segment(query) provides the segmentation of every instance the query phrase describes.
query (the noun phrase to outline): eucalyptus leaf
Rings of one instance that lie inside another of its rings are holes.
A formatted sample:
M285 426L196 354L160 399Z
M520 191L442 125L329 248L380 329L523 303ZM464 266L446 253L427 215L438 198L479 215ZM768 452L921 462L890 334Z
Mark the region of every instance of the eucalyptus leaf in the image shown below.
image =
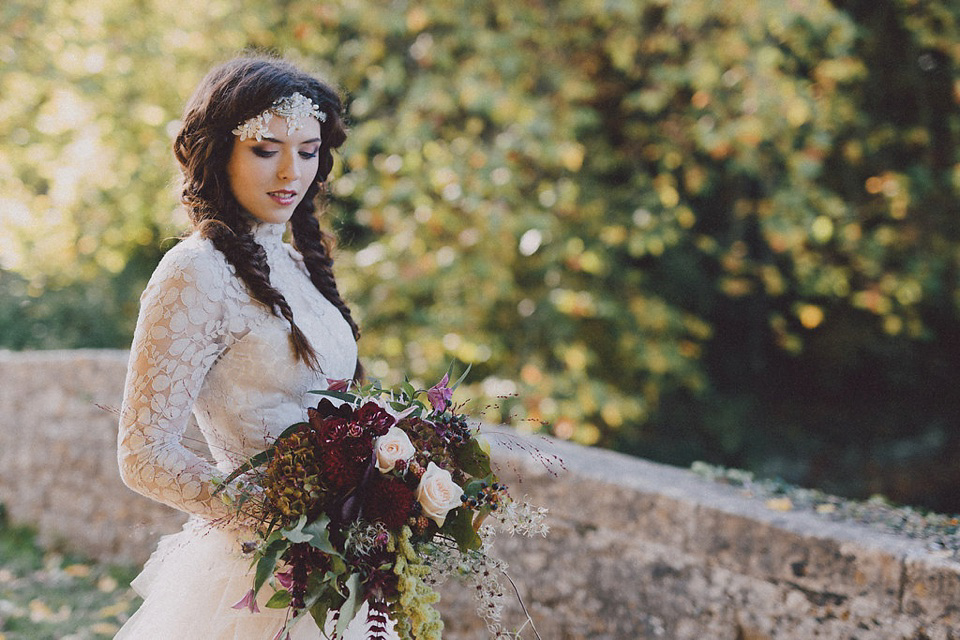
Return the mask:
M461 469L472 476L479 478L485 477L492 474L490 456L484 451L479 442L475 437L471 437L468 441L454 450L454 455L457 462Z
M327 515L323 514L308 525L304 527L302 531L305 536L310 536L307 541L312 547L331 555L340 555L330 541L327 527L330 523L330 519Z
M330 605L322 600L309 607L310 616L311 615L319 628L324 630L330 609Z
M355 403L357 400L357 396L352 393L339 391L327 390L313 390L308 393L319 395L327 396L342 400L351 403Z
M480 548L482 543L481 539L473 527L473 523L474 511L461 507L450 512L447 517L441 531L453 537L462 552Z
M346 599L340 609L340 613L336 627L336 633L338 636L342 635L359 610L360 606L360 593L362 588L359 574L353 573L347 578L346 585L347 590Z
M337 576L344 574L347 570L346 564L342 558L338 555L333 555L330 559L331 566L327 574Z
M317 623L319 629L325 629L327 619L329 610L340 606L343 601L343 597L329 584L325 585L322 583L314 589L309 590L304 603L306 608Z
M260 589L275 569L280 554L289 546L285 540L278 540L268 545L265 549L262 556L257 563L255 574L254 586L254 590L257 594Z
M269 608L282 609L287 607L291 604L292 597L289 591L285 589L275 592L265 604L265 606Z
M301 543L308 542L313 538L313 534L303 531L306 524L306 515L301 515L296 525L291 529L284 529L282 532L284 538L294 543Z

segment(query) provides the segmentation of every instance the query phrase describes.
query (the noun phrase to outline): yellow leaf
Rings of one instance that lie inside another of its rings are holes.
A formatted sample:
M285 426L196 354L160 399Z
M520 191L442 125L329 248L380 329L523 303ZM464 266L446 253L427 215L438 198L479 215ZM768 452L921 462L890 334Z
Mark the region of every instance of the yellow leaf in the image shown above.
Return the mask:
M110 618L125 613L129 607L129 602L121 601L111 605L101 608L98 612L97 616L100 618Z
M784 512L789 511L793 508L792 501L787 496L782 498L775 498L767 500L765 504L767 508L771 509L771 510Z
M34 623L48 620L53 616L53 612L48 605L39 599L34 599L28 604L30 620Z
M71 577L80 578L89 576L91 569L90 565L80 564L73 564L64 568L64 572Z
M100 622L90 626L89 630L98 634L111 635L115 635L119 628L116 624L104 622Z
M102 592L109 593L117 589L118 585L118 581L114 578L108 575L100 578L97 584L97 588Z

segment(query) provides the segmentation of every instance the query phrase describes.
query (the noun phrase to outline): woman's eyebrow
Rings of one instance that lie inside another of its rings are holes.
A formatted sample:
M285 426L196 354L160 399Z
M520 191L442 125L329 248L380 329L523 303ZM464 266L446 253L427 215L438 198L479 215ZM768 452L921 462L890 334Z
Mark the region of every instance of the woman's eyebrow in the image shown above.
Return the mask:
M271 142L279 144L285 144L287 141L282 141L275 137L270 135L263 134L261 137L265 141ZM307 140L302 141L296 144L301 145L315 143L320 143L321 139L319 137L315 137Z

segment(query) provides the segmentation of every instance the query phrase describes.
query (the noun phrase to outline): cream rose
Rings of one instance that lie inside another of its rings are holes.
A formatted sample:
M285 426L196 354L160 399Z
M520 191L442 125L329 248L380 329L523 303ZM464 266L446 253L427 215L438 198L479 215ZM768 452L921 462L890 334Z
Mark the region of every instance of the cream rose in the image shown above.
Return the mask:
M376 467L380 472L385 473L392 471L395 467L397 462L403 460L409 460L415 453L415 449L406 433L398 427L391 427L384 435L379 437L376 442Z
M450 472L439 467L435 463L430 462L417 488L416 497L423 509L423 514L442 527L446 516L449 511L461 505L462 488L453 481Z

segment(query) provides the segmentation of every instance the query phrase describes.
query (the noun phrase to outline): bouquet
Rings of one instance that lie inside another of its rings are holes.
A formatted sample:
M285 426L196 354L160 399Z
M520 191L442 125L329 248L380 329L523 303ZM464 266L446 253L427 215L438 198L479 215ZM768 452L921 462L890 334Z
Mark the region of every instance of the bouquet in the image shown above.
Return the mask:
M377 382L360 387L346 381L333 381L329 390L311 392L324 396L308 413L309 421L290 426L266 449L236 469L216 488L225 501L244 513L256 513L259 523L257 539L244 545L256 566L252 588L236 607L257 610L256 595L267 584L275 590L265 606L288 609L290 613L276 640L282 640L306 611L323 630L331 617L335 621L334 638L341 635L366 601L368 638L385 638L389 617L403 640L439 640L443 625L433 605L440 597L434 588L451 574L473 580L479 612L495 637L507 637L500 624L503 593L499 578L506 577L504 563L488 554L493 521L515 534L546 535L545 510L513 499L492 470L488 442L451 403L453 391L463 378L449 386L449 371L435 387L417 391L408 382L393 390L383 390Z

